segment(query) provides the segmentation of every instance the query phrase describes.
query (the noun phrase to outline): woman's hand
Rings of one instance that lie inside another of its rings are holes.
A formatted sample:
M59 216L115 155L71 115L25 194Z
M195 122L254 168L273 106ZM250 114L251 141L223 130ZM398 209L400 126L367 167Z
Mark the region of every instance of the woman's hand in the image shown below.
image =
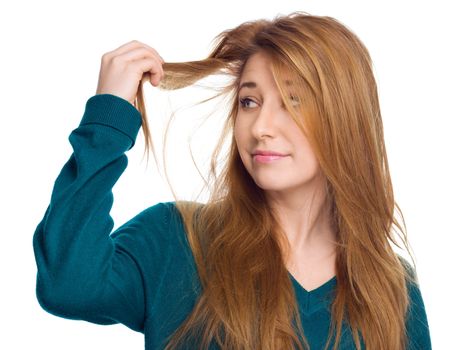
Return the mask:
M165 76L161 65L165 62L155 49L139 41L133 40L112 51L105 53L102 57L98 83L96 94L113 94L126 100L133 104L137 93L138 87L144 73L148 72L150 76L150 81L153 86L158 86L161 80Z

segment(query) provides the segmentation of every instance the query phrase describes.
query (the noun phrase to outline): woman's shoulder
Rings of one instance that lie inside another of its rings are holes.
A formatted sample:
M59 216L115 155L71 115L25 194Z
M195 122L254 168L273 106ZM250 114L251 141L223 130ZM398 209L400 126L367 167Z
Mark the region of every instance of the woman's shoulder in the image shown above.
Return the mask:
M178 202L174 201L162 201L148 207L143 210L122 225L111 235L113 238L118 236L122 232L141 232L148 236L152 235L156 238L162 237L167 239L172 237L174 232L181 231L183 230L183 221L179 210L179 206L198 209L204 205L202 203L190 201L182 201Z
M134 229L134 228L138 231L162 231L167 228L170 221L171 213L171 207L173 206L173 202L159 202L144 209L122 225L112 234L112 236L117 234L118 232L123 231L129 228Z
M130 256L135 256L139 264L144 266L147 270L171 260L171 256L186 255L190 255L189 248L184 228L176 202L169 201L167 202L159 202L146 208L119 227L110 235L117 249L125 252L129 252ZM195 206L196 203L189 202Z
M398 254L397 255L397 256L405 270L405 271L409 284L418 284L418 280L416 270L414 266L404 257Z
M409 344L408 349L431 349L431 345L429 324L420 285L415 267L406 259L399 255L400 260L405 269L407 276L407 288L409 300L406 322Z

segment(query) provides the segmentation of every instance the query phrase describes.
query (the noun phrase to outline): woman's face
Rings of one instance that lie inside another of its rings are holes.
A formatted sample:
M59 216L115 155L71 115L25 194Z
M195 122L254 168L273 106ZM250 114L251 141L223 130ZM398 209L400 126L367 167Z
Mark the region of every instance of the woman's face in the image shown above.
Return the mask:
M234 127L234 134L240 157L246 169L258 186L269 193L285 194L304 190L305 195L315 184L320 169L316 158L306 137L302 132L284 106L270 69L270 57L261 51L250 57L246 63L241 79L240 88L238 95L239 105ZM269 154L269 153L281 154L279 156ZM263 151L268 153L263 155Z

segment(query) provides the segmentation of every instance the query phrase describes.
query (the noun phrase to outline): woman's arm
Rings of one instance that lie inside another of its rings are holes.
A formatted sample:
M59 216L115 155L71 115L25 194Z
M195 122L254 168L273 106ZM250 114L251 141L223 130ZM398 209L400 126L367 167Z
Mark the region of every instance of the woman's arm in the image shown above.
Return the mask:
M146 222L141 222L146 215L140 215L123 225L122 229L110 236L113 226L113 220L109 214L113 201L112 188L127 166L126 151L133 147L141 122L140 113L126 100L110 94L92 96L87 102L84 115L78 128L72 131L69 140L73 148L73 153L55 181L49 205L33 236L33 245L37 268L36 295L41 306L50 313L70 319L81 319L100 324L112 324L120 322L137 331L143 331L143 324L146 314L143 273L140 263L132 250L138 243L133 242L134 235L145 227Z

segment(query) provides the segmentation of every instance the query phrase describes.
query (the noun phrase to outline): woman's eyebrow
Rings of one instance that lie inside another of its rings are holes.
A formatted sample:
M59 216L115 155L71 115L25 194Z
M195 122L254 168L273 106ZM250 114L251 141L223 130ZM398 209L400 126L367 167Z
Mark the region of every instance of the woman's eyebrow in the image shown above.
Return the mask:
M251 81L246 81L248 82L244 82L239 86L238 91L239 91L243 88L245 87L250 88L256 88L257 86L257 84L255 82Z

